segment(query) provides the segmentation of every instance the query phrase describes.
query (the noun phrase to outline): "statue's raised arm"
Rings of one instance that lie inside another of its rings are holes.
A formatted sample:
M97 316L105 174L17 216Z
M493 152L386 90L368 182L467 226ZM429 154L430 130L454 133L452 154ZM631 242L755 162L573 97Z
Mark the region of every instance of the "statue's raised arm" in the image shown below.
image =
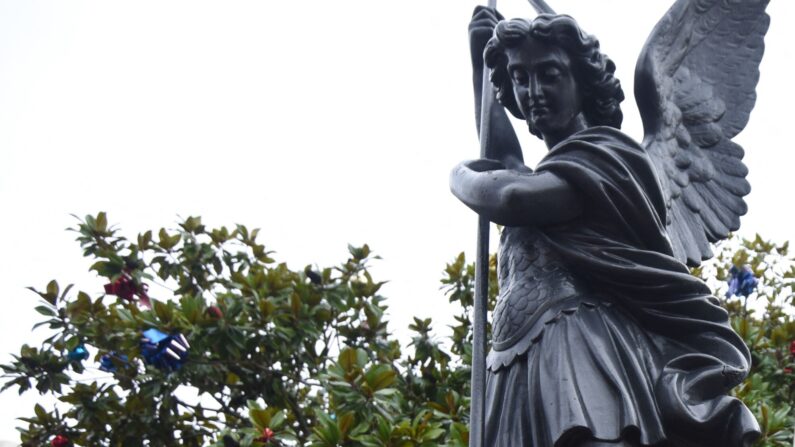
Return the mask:
M765 10L769 0L679 0L670 9L653 30L638 60L635 76L635 93L645 130L643 146L651 156L667 201L667 228L674 254L681 261L693 266L712 256L709 243L723 239L740 226L740 217L748 210L743 198L751 190L746 178L748 170L742 161L744 150L732 140L746 125L756 99L755 87L759 78L759 66L764 50L763 39L770 22Z

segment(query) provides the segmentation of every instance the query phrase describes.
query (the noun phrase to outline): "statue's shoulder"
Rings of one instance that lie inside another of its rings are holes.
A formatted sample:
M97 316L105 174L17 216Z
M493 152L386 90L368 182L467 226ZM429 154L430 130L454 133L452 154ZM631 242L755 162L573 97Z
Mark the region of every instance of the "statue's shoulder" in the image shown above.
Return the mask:
M617 128L609 126L593 126L575 134L569 139L588 142L594 144L606 144L624 147L642 152L644 151L640 143Z
M547 155L544 160L554 159L565 154L573 152L599 153L604 152L613 153L619 155L623 154L627 156L647 158L646 152L640 144L632 138L618 129L610 126L593 126L578 132L572 135L552 149Z

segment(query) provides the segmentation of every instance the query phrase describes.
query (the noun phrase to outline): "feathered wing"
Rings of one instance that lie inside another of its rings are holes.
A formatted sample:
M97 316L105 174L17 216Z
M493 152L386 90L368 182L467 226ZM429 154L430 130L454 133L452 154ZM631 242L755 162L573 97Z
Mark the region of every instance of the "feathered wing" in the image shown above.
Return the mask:
M675 256L690 265L696 265L712 256L709 243L723 239L740 226L740 217L748 210L743 198L751 190L746 178L748 170L742 161L744 149L730 140L745 127L756 100L755 88L759 78L759 65L764 49L763 39L769 25L769 16L764 12L769 0L678 0L654 28L638 60L635 76L635 94L644 124L644 146L653 160L668 203L667 225Z

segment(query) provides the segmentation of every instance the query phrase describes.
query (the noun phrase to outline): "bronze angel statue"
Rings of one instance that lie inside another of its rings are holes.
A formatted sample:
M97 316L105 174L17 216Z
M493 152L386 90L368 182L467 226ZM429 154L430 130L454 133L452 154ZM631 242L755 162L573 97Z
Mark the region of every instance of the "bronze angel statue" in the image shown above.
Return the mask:
M637 62L635 87L645 133L640 144L620 131L623 94L613 63L600 49L597 39L583 31L571 16L542 13L534 19L504 20L494 9L477 7L470 26L477 115L481 114L480 78L488 73L498 103L483 112L491 117L485 158L459 164L450 175L453 194L480 215L503 226L498 256L499 298L492 317L492 345L487 357L484 445L491 447L680 446L734 447L750 445L759 434L757 421L743 403L728 393L747 376L750 360L748 348L731 328L726 313L705 283L691 276L687 268L711 257L710 245L737 229L747 206L742 198L750 192L742 148L731 140L745 127L754 104L764 37L768 27L767 0L677 0L653 30ZM544 142L550 151L533 170L526 166L506 109Z

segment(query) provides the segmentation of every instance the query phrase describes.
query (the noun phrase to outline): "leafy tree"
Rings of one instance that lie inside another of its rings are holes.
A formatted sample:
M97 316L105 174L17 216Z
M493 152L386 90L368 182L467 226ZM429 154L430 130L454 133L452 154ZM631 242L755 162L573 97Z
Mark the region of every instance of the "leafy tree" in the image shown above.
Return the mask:
M711 284L717 296L724 298L724 304L730 315L732 326L742 337L752 352L752 368L749 376L742 385L733 391L753 410L762 429L762 436L757 444L766 447L793 445L795 393L795 297L792 290L795 285L795 260L789 253L789 243L778 245L757 235L752 239L735 238L727 243L719 245L716 257L702 268L694 269L693 273ZM741 290L731 290L728 284L734 272L740 274L744 268L759 281L759 285L746 293Z
M351 446L463 446L468 444L468 421L474 267L461 254L446 267L442 282L449 300L461 306L449 340L442 342L434 334L431 319L414 318L411 342L404 349L392 335L384 316L387 306L379 291L384 282L374 281L367 268L374 257L367 246L349 248L350 258L336 267L291 270L257 241L257 231L244 227L207 229L199 217L189 217L172 230L148 231L129 241L100 214L82 219L74 230L92 269L105 280L105 294L94 296L51 282L42 290L34 290L42 300L36 309L46 318L36 326L46 326L52 333L39 348L24 345L11 363L1 366L8 380L3 389L14 387L21 393L32 389L56 397L60 404L48 409L38 404L20 432L23 446L144 446L247 446L270 445ZM735 326L754 350L754 371L737 393L757 412L766 434L760 445L783 446L792 435L793 370L795 357L792 286L793 270L786 246L777 246L759 239L744 242L735 253L726 244L714 262L695 272L724 290L730 264L750 267L763 284L751 295L726 300ZM163 343L143 342L144 332L155 328L165 338ZM492 309L496 295L496 259L492 257L490 300ZM765 303L764 310L754 311L757 302Z

